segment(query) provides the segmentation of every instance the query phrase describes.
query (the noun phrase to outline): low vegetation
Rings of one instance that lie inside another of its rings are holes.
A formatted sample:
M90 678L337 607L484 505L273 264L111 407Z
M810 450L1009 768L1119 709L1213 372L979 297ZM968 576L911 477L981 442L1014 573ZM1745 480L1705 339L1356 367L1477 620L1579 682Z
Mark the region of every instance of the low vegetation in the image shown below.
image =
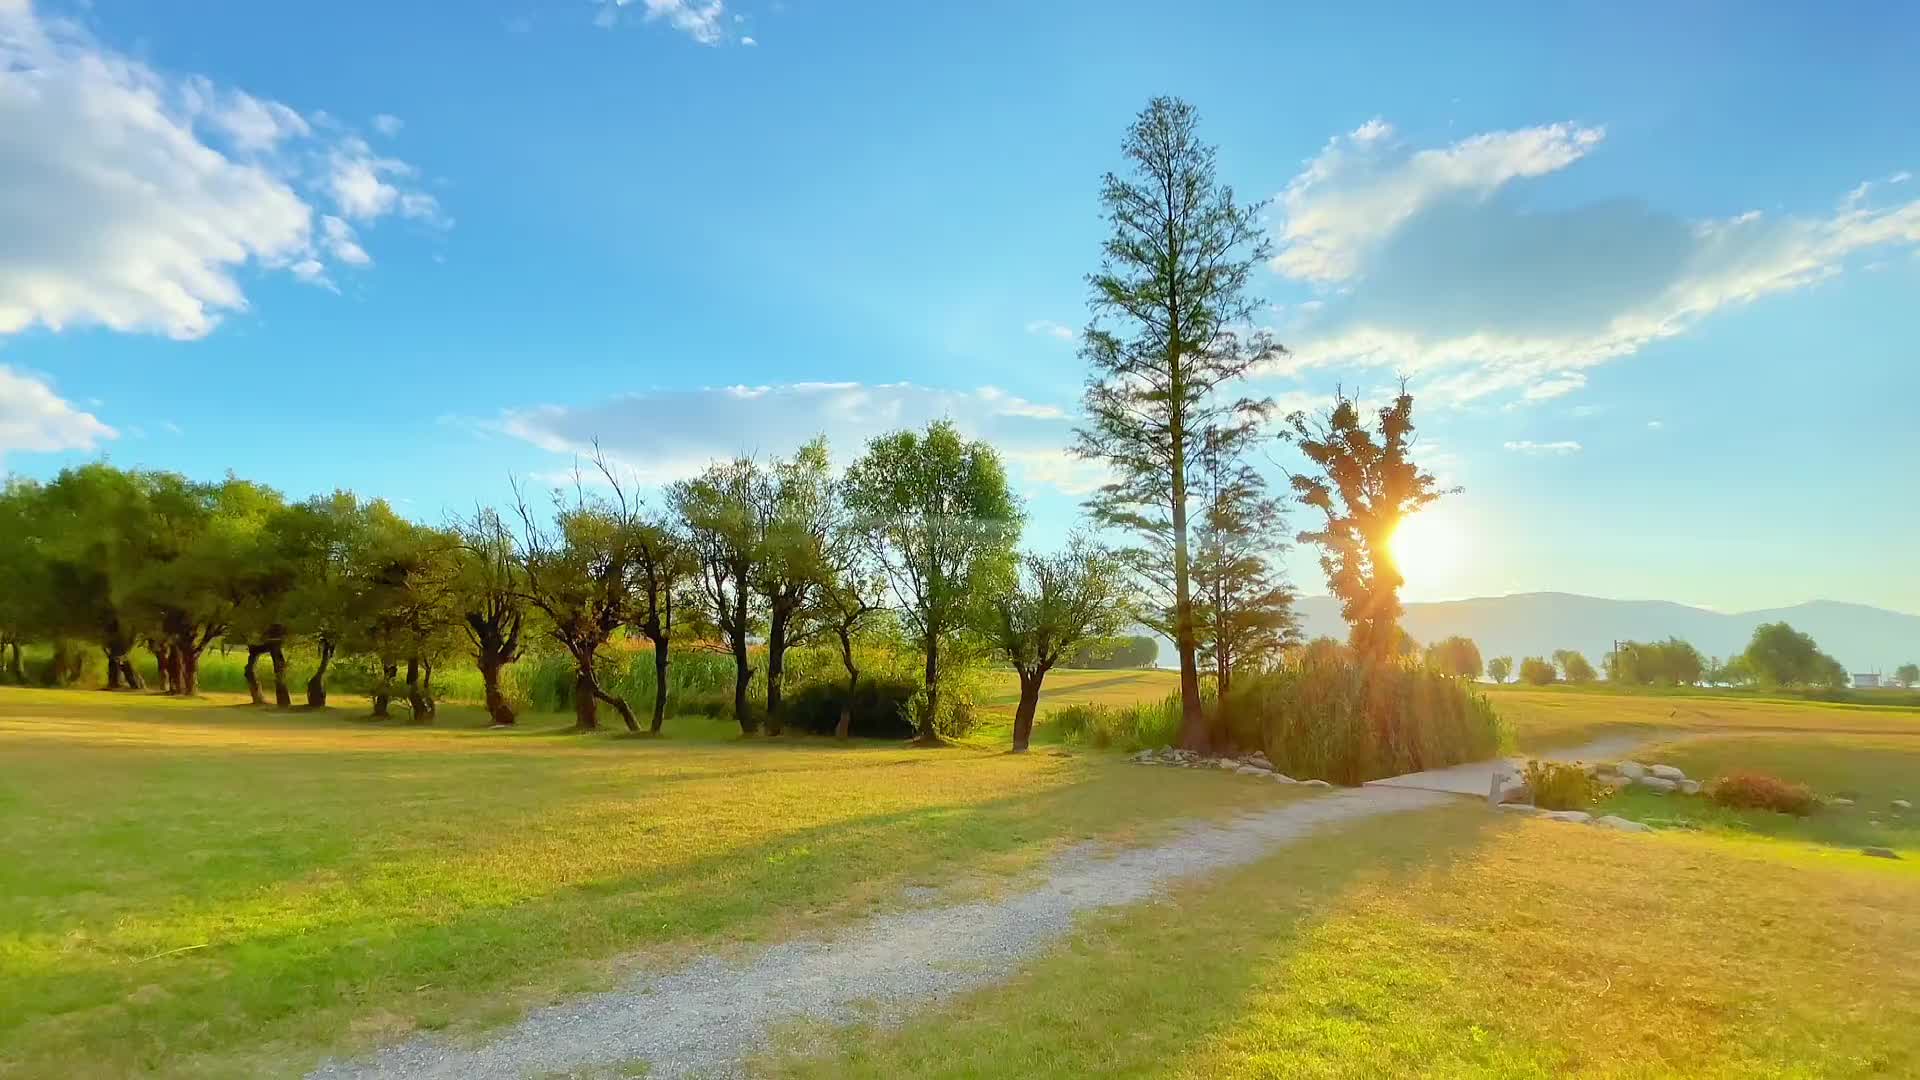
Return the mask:
M1580 764L1535 760L1528 762L1524 770L1524 780L1532 795L1533 805L1549 810L1588 810L1603 793L1594 780Z
M1784 780L1766 773L1741 769L1716 778L1705 787L1707 797L1716 804L1728 808L1761 810L1804 816L1816 809L1815 795L1806 785Z
M1221 700L1219 723L1229 746L1263 750L1276 769L1300 779L1314 778L1345 784L1483 759L1496 753L1506 740L1504 728L1487 699L1465 682L1412 663L1305 659L1266 672L1242 684Z
M1910 863L1806 859L1792 850L1703 835L1640 837L1502 817L1466 807L1374 820L1306 841L1240 873L1183 888L1163 902L1099 917L1015 979L901 1023L793 1033L785 1052L758 1063L757 1074L796 1077L1013 1077L1037 1075L1147 1075L1180 1077L1575 1076L1901 1076L1920 1070L1920 972L1907 959L1920 953L1920 878Z
M495 731L482 707L444 705L434 728L371 724L330 711L278 713L247 708L242 697L210 701L0 688L0 1005L0 1075L213 1077L297 1073L324 1052L364 1049L412 1031L503 1019L552 996L607 985L620 957L829 930L846 915L897 903L907 885L985 887L1063 845L1098 837L1121 840L1170 820L1235 812L1285 794L1185 772L1142 786L1137 772L1102 755L1011 755L957 748L933 755L894 746L814 740L742 741L730 721L675 716L673 741L570 736L568 715L524 715L515 730Z

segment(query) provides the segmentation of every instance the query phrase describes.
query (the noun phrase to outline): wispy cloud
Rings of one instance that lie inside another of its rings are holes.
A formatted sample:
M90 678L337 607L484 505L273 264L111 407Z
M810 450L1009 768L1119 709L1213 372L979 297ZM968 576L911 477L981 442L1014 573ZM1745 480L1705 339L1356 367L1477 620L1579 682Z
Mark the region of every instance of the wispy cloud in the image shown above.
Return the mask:
M597 27L610 28L619 25L628 9L637 10L643 23L663 23L704 45L721 45L732 39L732 21L727 18L723 0L598 0L593 22ZM743 38L740 43L749 45L756 44L751 38Z
M437 202L408 182L416 174L409 164L371 153L362 139L333 122L201 77L169 75L97 41L77 22L44 16L25 4L0 2L0 237L0 336L40 325L56 330L84 324L191 339L208 333L224 315L248 306L237 272L248 266L282 272L326 286L332 266L368 266L372 258L352 233L317 231L316 217L369 222L389 213L442 222Z
M966 435L990 441L1026 482L1081 495L1106 480L1104 467L1069 455L1074 417L1061 407L1020 398L993 387L953 390L903 383L811 382L764 386L737 386L631 393L583 406L544 405L507 411L481 425L555 454L586 455L596 442L621 469L644 483L662 483L694 474L710 462L740 454L776 457L825 432L833 440L835 453L845 461L861 452L868 440L884 432L949 417Z
M1077 332L1071 327L1051 320L1039 319L1027 323L1025 329L1027 333L1037 335L1049 337L1063 341L1073 341L1077 336Z
M1409 147L1382 121L1336 138L1289 183L1278 200L1276 271L1318 292L1325 307L1303 313L1286 335L1293 352L1271 370L1291 373L1314 367L1386 367L1410 373L1427 395L1459 402L1500 394L1525 402L1554 398L1580 389L1584 370L1687 331L1714 313L1814 284L1844 271L1854 257L1875 249L1920 247L1920 201L1888 201L1898 175L1858 186L1822 213L1767 215L1754 211L1690 221L1627 198L1547 211L1529 209L1515 194L1522 188L1573 167L1604 147L1604 129L1570 122L1478 135L1436 148Z
M1583 446L1577 441L1568 440L1549 442L1536 442L1528 440L1504 442L1504 448L1509 451L1532 455L1566 455L1580 452Z

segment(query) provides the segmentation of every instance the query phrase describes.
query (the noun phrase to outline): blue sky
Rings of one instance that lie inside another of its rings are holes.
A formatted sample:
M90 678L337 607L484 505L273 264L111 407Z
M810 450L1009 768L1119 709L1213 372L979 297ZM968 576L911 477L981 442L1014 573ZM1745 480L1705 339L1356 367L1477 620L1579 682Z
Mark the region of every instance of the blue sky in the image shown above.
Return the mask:
M1321 403L1337 383L1375 398L1406 372L1418 397L1424 454L1462 493L1430 511L1408 565L1412 600L1552 589L1744 609L1826 596L1917 612L1920 288L1920 11L1882 4L1833 15L1797 5L1514 5L1472 17L1350 3L1316 15L1268 4L992 3L953 5L665 0L388 5L0 3L0 467L38 477L91 457L212 477L230 468L300 496L340 486L387 497L427 521L508 495L507 476L556 477L593 436L649 483L741 449L773 455L824 429L844 458L880 429L944 414L1001 445L1031 506L1035 544L1058 542L1096 471L1063 455L1085 371L1072 343L1104 230L1095 197L1129 117L1157 92L1192 100L1229 183L1268 208L1278 257L1258 282L1292 358L1254 383L1291 406ZM1304 592L1325 589L1309 551L1287 560Z

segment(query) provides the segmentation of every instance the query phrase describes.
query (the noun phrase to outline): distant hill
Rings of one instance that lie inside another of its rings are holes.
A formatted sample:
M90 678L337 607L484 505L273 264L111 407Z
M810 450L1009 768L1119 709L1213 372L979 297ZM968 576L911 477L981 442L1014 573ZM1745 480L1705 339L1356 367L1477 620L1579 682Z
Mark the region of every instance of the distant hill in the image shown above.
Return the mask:
M1650 640L1676 636L1691 642L1706 656L1725 657L1743 651L1756 625L1781 620L1810 635L1851 672L1874 671L1889 673L1902 662L1920 662L1920 617L1858 604L1815 601L1789 607L1725 614L1665 601L1624 601L1560 593L1530 593L1506 596L1406 605L1405 627L1422 645L1456 633L1475 639L1484 657L1546 655L1559 648L1575 648L1599 666L1614 639ZM1321 596L1303 598L1296 604L1305 636L1347 636L1335 599ZM1171 648L1163 648L1164 663L1171 663Z

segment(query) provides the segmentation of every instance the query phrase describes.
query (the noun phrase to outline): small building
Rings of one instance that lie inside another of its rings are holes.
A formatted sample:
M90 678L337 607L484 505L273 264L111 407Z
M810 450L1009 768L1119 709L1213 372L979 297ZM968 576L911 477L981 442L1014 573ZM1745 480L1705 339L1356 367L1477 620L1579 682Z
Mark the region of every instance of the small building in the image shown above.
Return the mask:
M1876 673L1854 673L1850 676L1852 687L1856 689L1878 689L1881 684L1881 674Z

